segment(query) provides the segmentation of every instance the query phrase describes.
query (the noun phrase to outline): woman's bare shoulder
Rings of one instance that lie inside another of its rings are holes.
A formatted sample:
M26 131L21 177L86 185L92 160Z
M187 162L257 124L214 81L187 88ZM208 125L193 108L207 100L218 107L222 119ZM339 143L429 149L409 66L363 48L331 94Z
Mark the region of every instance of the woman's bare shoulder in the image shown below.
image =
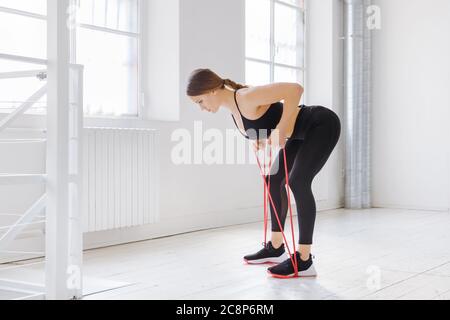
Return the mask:
M241 111L247 119L256 118L254 117L258 118L258 116L260 109L265 106L259 105L252 99L248 99L248 92L254 88L254 86L250 87L246 87L239 89L236 93L236 98L239 105L239 107Z

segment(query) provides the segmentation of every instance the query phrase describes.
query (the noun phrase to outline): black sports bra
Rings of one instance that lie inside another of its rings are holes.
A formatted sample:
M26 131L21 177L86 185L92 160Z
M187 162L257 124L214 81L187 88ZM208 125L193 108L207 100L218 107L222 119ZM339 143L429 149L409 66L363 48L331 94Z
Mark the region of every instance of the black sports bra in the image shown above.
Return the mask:
M240 89L236 89L234 93L235 102L242 119L245 131L246 131L247 135L243 135L245 138L253 140L260 139L266 139L270 136L271 132L275 129L281 118L283 110L283 104L280 102L278 102L271 104L267 111L259 118L255 120L248 119L243 116L238 105L236 97L236 92ZM233 114L231 115L236 126L242 134L242 133L237 124Z
M231 115L236 126L241 133L245 138L253 140L260 139L267 139L278 124L282 116L283 108L283 103L278 102L271 104L267 111L259 118L255 120L251 120L244 117L241 112L238 105L236 97L236 92L240 89L236 89L234 93L235 102L242 119L245 131L246 131L247 135L242 134L241 130L239 128L233 115Z

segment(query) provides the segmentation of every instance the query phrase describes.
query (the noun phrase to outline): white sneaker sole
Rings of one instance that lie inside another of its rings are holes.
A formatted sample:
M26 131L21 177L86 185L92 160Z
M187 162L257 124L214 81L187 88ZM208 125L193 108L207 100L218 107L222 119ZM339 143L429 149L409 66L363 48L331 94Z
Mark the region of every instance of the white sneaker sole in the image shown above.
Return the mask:
M317 273L315 269L314 264L312 264L308 269L303 271L299 272L299 276L302 277L313 277L317 276Z
M249 264L255 264L274 263L280 263L288 259L288 256L285 254L283 254L279 257L273 257L255 260L248 260L244 258L244 261L248 263Z

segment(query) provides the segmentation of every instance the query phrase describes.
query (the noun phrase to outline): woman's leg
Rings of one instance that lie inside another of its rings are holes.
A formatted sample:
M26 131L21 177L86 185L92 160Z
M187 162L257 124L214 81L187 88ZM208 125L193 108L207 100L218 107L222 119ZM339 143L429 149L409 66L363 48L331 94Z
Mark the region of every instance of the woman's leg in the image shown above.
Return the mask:
M331 110L327 110L324 114L319 123L311 128L308 132L301 149L297 152L289 178L289 184L295 198L297 209L299 228L299 250L304 261L308 259L313 238L314 225L316 214L316 205L312 189L312 181L317 174L323 167L331 154L339 139L341 127L340 122L336 115L330 114Z
M280 222L284 231L284 226L288 208L287 194L285 186L286 179L285 178L284 155L283 150L280 150L273 162L270 172L270 193L277 212L279 217ZM271 202L269 199L269 204L271 216L271 241L274 247L277 248L283 243L283 238L279 224ZM296 155L303 142L302 140L296 140L292 139L287 142L285 147L286 153L286 162L289 170L291 169ZM269 176L266 176L266 183L269 184Z

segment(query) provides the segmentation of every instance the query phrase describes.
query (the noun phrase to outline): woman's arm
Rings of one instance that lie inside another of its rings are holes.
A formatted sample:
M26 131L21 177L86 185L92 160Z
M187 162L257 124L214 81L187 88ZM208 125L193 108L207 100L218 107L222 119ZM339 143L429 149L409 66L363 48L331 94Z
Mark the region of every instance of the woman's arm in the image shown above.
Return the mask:
M271 104L279 101L284 100L284 105L282 117L276 129L278 129L279 141L280 146L284 147L287 134L292 131L295 121L293 118L298 112L298 106L302 95L304 91L303 87L297 83L280 82L261 86L250 87L246 90L241 90L241 101L249 105L262 105Z
M266 85L250 87L239 91L241 101L249 105L265 105L275 103L284 100L285 105L287 101L287 109L295 110L298 106L298 104L303 93L303 87L298 83L279 82Z

